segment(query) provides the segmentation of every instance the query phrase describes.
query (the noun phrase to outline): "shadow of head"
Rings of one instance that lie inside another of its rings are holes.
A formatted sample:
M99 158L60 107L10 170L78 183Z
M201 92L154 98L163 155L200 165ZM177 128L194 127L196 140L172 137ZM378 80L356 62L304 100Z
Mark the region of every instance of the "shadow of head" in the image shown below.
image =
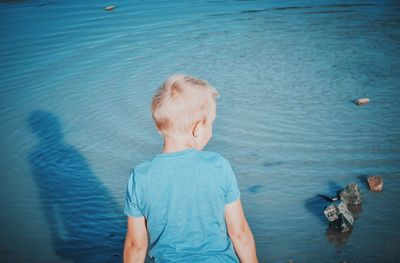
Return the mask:
M58 117L51 113L43 110L36 110L29 115L27 121L29 126L33 133L37 135L41 143L52 143L61 142L63 138L62 131L62 127L61 123L58 118Z

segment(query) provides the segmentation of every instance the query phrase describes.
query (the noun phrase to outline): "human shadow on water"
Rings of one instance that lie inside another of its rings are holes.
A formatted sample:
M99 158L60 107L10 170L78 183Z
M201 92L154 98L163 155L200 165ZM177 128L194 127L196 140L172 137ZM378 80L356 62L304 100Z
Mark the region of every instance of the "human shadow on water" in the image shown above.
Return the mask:
M47 111L38 110L31 113L27 120L29 126L39 139L39 143L29 155L29 161L47 223L50 229L54 249L57 255L64 259L82 263L99 262L122 262L123 241L125 230L125 217L115 200L107 189L91 170L89 164L79 151L72 146L67 144L63 140L63 133L61 124L57 116Z

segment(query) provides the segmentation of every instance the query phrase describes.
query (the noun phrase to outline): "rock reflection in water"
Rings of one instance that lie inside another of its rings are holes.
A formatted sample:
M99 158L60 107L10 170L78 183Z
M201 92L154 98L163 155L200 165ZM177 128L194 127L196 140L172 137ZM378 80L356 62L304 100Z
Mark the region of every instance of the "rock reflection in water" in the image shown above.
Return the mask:
M345 232L340 232L336 230L334 226L329 225L326 230L325 235L326 239L331 243L337 247L341 247L341 246L345 245L352 232L352 228Z

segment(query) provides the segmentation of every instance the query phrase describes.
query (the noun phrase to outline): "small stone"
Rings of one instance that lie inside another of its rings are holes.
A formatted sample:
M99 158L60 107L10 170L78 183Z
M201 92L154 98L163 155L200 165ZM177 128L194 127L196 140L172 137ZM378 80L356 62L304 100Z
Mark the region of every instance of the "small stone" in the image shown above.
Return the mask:
M117 7L115 6L112 5L105 7L106 12L107 11L111 11L115 9Z
M383 181L381 177L382 176L371 176L367 178L368 184L371 191L376 192L381 192L383 187Z
M370 99L368 98L361 98L359 99L358 99L354 101L356 103L354 104L360 105L364 105L369 103L370 101Z
M294 261L293 260L289 260L288 263L294 263Z

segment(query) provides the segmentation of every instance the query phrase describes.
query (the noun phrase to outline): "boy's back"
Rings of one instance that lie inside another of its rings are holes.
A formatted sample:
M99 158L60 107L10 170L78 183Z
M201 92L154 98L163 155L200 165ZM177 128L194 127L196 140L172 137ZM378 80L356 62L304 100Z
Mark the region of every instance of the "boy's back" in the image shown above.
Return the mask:
M161 262L238 262L231 242L227 234L224 215L224 206L238 199L240 195L236 180L230 165L222 156L216 153L201 151L191 148L179 152L159 154L152 160L136 167L129 181L127 193L127 200L125 206L125 212L128 216L139 217L144 216L147 220L147 226L150 235L151 255Z
M240 199L236 179L228 162L218 154L209 152L201 152L212 136L212 126L216 116L216 103L217 91L203 80L184 75L176 74L167 79L153 97L151 106L153 119L164 142L162 152L149 162L137 166L129 179L124 213L128 215L127 233L124 245L124 263L144 262L148 244L148 232L150 236L150 255L154 256L157 262L238 262L238 257L242 263L256 263L257 259L254 239L244 214Z

